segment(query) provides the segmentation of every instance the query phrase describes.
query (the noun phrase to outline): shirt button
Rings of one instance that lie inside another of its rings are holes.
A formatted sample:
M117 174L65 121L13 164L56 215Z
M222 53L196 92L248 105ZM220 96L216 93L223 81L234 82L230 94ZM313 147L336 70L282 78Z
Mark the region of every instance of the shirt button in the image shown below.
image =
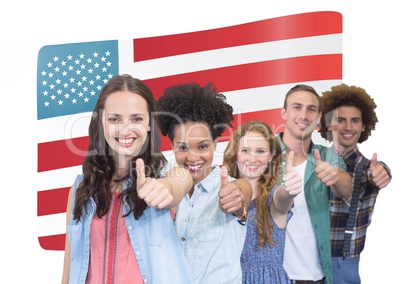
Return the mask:
M132 230L133 227L131 225L127 227L129 228L127 229Z
M143 279L144 283L147 283L148 282L147 279Z
M141 254L140 251L137 251L136 254L139 255Z
M198 184L197 187L200 188L200 184Z
M183 237L180 239L183 241L185 241L185 238Z

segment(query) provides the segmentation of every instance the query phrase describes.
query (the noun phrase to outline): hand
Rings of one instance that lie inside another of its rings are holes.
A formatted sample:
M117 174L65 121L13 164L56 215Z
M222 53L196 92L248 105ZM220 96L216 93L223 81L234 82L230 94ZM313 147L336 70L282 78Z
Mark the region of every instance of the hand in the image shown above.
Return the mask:
M282 179L285 191L287 192L289 196L294 197L298 194L302 192L302 179L297 171L294 171L292 167L293 167L293 162L294 152L290 151L287 156L286 165L286 172Z
M377 155L378 154L374 153L371 161L370 168L370 172L371 172L370 176L372 180L373 183L380 189L385 187L390 183L391 179L388 173L384 167L383 166L383 165L377 163Z
M166 207L172 202L173 198L171 192L163 183L158 180L154 178L150 178L145 176L145 167L144 162L141 158L136 159L137 187L138 196L142 199L151 207L155 207L161 209Z
M329 187L330 186L334 185L339 180L337 168L332 167L328 162L323 162L321 159L320 154L318 149L314 149L314 157L316 161L315 173L322 183Z
M243 194L239 188L232 182L228 182L228 171L226 167L222 165L221 170L221 185L219 193L219 203L222 210L227 213L232 213L243 210L244 198Z

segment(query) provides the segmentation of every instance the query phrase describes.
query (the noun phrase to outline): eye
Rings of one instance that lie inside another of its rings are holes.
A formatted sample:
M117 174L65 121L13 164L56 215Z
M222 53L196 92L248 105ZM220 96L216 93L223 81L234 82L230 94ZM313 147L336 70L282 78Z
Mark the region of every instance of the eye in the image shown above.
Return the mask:
M199 149L201 150L205 150L209 147L207 146L209 145L203 144L199 146Z
M114 117L109 117L108 120L110 122L115 123L119 121L118 118Z
M141 117L135 117L134 119L133 117L133 122L137 123L141 123L143 120L143 118Z
M187 151L188 150L187 146L183 145L179 145L181 146L178 146L178 149L181 151Z
M241 153L245 153L246 154L250 152L250 149L241 149Z
M259 155L264 155L267 151L262 149L260 149L255 152Z

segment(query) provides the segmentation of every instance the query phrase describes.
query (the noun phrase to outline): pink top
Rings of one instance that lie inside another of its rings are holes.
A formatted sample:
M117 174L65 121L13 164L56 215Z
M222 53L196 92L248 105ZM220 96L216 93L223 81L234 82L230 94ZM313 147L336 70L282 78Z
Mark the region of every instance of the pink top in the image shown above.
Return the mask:
M123 208L121 200L117 198L118 194L113 194L111 207L106 215L99 219L95 214L91 224L90 241L91 243L89 269L86 284L124 284L143 283L142 277L138 265L130 240L123 215Z

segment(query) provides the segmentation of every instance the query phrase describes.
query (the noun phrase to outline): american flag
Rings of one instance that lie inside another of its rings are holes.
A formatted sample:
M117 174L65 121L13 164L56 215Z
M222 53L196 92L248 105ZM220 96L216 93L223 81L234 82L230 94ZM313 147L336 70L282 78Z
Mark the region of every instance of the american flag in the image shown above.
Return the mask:
M43 46L39 52L37 74L38 152L37 208L39 245L46 250L64 250L66 205L68 193L76 175L80 173L88 143L88 128L91 112L102 87L115 75L127 73L144 81L153 92L156 98L161 96L165 87L180 83L196 82L202 85L213 81L218 91L226 95L228 103L233 106L235 113L234 129L246 120L257 119L268 123L276 133L283 131L283 123L280 113L286 92L296 83L305 83L313 86L320 92L340 83L342 78L342 14L330 11L319 11L307 13L290 15L220 28L154 37ZM219 140L216 158L218 163L230 135L228 130ZM172 157L168 140L163 138L162 149L167 157Z

